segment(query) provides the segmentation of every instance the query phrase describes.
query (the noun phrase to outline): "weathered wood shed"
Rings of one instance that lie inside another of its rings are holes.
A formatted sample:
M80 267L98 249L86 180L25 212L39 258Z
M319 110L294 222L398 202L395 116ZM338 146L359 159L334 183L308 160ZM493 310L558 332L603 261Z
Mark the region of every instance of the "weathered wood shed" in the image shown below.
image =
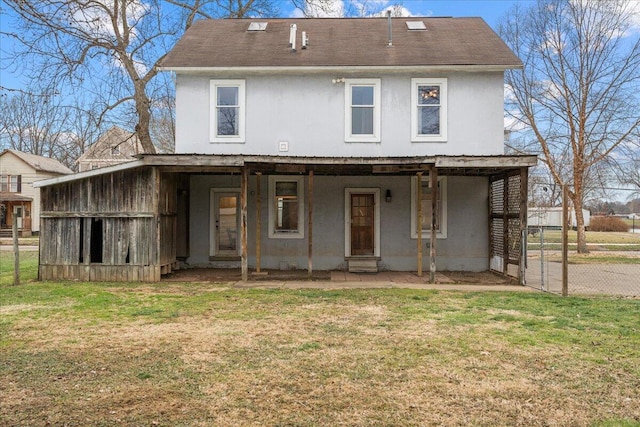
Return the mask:
M116 167L109 173L89 172L82 175L77 179L42 187L41 239L39 276L41 280L69 279L98 281L158 281L162 273L169 272L176 264L176 217L177 177L175 173L160 172L157 168L144 166L140 164L129 164L120 170Z

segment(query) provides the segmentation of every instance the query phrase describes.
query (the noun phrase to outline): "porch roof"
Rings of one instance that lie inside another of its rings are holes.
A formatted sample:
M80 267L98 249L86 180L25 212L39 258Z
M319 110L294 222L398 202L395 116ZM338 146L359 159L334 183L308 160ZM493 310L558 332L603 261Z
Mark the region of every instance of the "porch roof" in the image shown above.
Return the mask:
M197 173L240 173L245 166L252 172L259 172L267 174L303 174L313 171L318 175L408 175L422 171L427 172L433 167L438 168L438 175L459 175L490 176L525 167L536 166L538 156L532 155L457 156L374 157L310 157L259 155L215 155L193 154L143 154L138 156L138 160L132 162L35 182L33 187L43 187L123 170L146 166L158 167L168 172Z
M0 195L0 202L6 202L4 201L13 202L29 202L33 201L33 198L21 195L21 194L6 192L1 192Z
M140 156L144 164L162 167L173 172L208 172L239 173L245 165L252 172L260 172L268 174L303 174L313 170L316 175L406 175L428 170L433 167L438 168L439 175L479 175L488 176L523 167L536 166L538 156L532 155L459 156L424 156L402 157L321 157L257 155L219 155L174 154L170 155L144 155Z

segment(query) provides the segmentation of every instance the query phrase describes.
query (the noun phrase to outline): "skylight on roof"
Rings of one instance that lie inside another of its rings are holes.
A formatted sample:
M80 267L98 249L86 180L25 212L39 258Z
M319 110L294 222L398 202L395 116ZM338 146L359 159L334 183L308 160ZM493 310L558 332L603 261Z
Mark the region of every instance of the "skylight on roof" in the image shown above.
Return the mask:
M251 22L248 28L248 31L265 31L267 27L268 23L269 22Z
M411 31L426 30L426 27L423 21L406 21L407 28Z

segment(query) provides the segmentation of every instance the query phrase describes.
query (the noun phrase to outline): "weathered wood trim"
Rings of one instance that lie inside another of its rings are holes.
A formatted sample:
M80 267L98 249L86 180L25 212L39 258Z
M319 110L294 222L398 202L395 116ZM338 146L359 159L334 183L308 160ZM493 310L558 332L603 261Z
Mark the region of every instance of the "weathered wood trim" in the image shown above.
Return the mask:
M155 216L153 212L82 212L60 211L49 211L43 212L39 215L43 218L88 218L92 217L99 218L152 218Z
M437 235L436 237L437 229L437 217L438 207L437 203L438 199L437 194L437 187L438 181L437 177L438 173L437 168L433 167L430 172L431 200L431 218L430 241L430 283L435 283L436 267L436 249Z
M435 166L438 168L480 168L518 168L518 174L520 167L536 166L537 162L537 156L462 156L448 157L440 156L435 158Z
M313 251L313 189L314 173L312 169L309 172L308 199L308 277L311 278L312 277L313 269L312 257Z
M247 204L248 182L248 171L246 167L242 170L241 181L241 275L244 282L248 281L248 270L247 247Z
M525 283L525 271L527 259L526 258L527 236L527 225L528 215L527 211L528 191L528 168L524 167L520 169L520 224L521 244L519 261L518 263L520 267L518 270L518 280L519 284L524 285Z
M257 171L256 176L256 272L259 273L261 272L261 236L262 234L261 230L262 226L262 202L261 187L262 173Z
M142 160L138 160L111 166L92 170L64 176L37 181L33 183L33 187L37 188L73 181L120 171L136 168L141 166L144 164Z
M40 280L47 280L51 281L62 280L71 280L105 282L156 282L160 281L162 269L160 266L100 265L51 265L41 264L39 267L39 274ZM167 270L167 266L163 267Z
M508 179L509 175L506 173L502 175L503 183L503 213L502 217L503 223L503 274L506 275L508 274L509 257L509 220L509 197L509 184Z
M417 178L416 192L417 214L417 224L416 228L417 234L417 275L422 278L423 275L423 268L422 229L423 225L422 216L422 194L421 189L423 172L419 172L416 174Z

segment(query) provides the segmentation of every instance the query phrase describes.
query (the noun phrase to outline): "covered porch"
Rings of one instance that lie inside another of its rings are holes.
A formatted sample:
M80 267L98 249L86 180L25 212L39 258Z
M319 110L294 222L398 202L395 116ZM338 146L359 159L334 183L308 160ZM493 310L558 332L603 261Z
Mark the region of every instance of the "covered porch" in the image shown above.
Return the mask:
M17 227L19 236L24 237L32 236L32 208L33 198L13 193L0 193L0 236L11 236L14 218L17 219Z
M311 279L320 272L376 271L383 277L388 271L411 272L420 280L437 283L440 271L494 271L522 283L528 168L537 162L535 156L452 156L385 158L337 158L223 155L144 155L134 162L43 182L43 236L40 271L42 279L54 279L160 281L162 276L179 269L199 267L235 269L245 283L257 277L292 270Z

